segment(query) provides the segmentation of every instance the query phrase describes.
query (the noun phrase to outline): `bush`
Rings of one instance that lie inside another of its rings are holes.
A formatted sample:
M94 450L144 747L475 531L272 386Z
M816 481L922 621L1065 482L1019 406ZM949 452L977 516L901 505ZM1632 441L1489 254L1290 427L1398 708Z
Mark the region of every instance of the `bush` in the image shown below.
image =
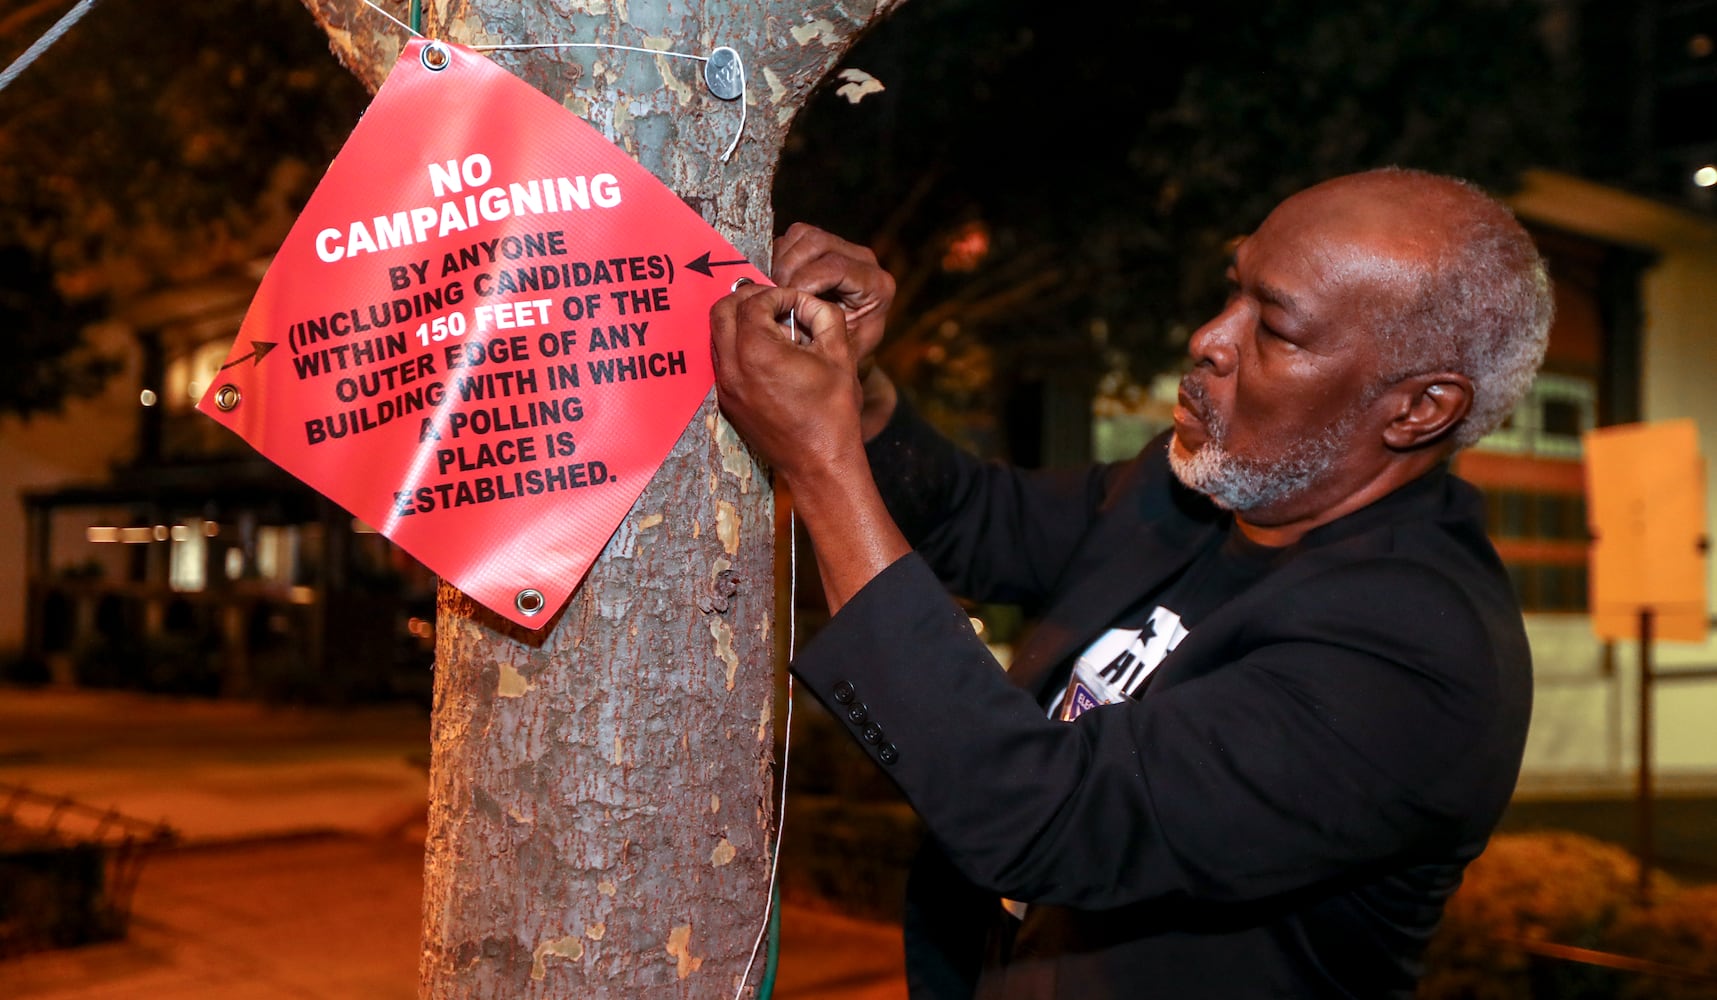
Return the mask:
M1563 831L1500 835L1468 869L1462 887L1449 901L1442 927L1426 954L1427 971L1418 993L1421 1000L1508 1000L1519 998L1625 997L1629 1000L1674 1000L1714 996L1714 985L1667 976L1623 973L1593 965L1534 957L1528 947L1532 941L1569 946L1645 960L1692 974L1717 975L1717 887L1684 888L1661 872L1652 875L1650 907L1639 904L1637 861L1627 850L1589 837Z
M1717 994L1717 886L1700 886L1668 892L1648 908L1635 908L1622 915L1610 938L1614 951L1648 958L1702 977L1703 981L1678 981L1663 976L1632 983L1622 996L1631 1000L1707 1000Z

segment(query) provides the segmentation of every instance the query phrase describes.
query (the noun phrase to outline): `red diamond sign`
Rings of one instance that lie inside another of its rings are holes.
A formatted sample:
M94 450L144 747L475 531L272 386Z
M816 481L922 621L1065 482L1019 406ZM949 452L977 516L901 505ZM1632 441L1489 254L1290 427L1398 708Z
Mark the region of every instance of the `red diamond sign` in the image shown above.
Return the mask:
M764 277L665 185L573 114L473 51L421 39L411 42L274 257L223 367L198 406L284 468L378 530L477 601L526 628L541 628L574 590L712 387L707 310L740 277Z

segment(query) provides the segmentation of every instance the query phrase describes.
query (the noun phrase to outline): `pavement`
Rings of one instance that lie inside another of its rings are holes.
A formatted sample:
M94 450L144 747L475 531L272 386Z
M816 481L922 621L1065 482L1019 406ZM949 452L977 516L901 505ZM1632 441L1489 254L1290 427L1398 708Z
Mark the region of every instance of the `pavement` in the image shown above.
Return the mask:
M416 997L428 729L423 710L408 706L325 709L279 708L241 702L178 699L129 693L0 689L0 784L21 785L176 828L182 839L144 863L132 904L129 932L123 940L0 960L0 998L11 1000L403 1000ZM783 909L780 959L774 995L779 1000L899 1000L905 996L899 926L857 919L790 902Z

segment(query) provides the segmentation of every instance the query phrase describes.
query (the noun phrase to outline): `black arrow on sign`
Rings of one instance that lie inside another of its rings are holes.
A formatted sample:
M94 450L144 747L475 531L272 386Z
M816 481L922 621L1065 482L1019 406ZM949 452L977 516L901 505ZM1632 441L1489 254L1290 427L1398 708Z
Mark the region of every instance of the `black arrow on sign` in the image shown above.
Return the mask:
M222 366L220 370L225 370L248 361L260 362L263 358L277 346L277 342L251 341L252 354L239 358Z
M711 252L706 252L696 258L687 262L685 266L708 277L713 277L712 268L726 266L749 264L749 260L743 259L711 262Z

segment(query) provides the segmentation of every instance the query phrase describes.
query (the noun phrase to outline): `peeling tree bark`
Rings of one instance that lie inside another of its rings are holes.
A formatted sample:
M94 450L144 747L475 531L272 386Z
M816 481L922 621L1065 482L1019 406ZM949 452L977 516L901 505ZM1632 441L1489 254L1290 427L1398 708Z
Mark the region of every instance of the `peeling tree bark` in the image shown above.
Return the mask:
M420 996L428 998L730 997L738 990L767 906L771 793L774 521L767 477L707 400L568 605L544 633L524 633L444 585L440 594ZM601 48L496 54L497 61L586 119L657 175L753 260L766 263L772 228L770 183L791 118L855 38L898 0L703 0L548 0L538 3L463 0L425 5L424 33L461 44L600 42L705 55L721 44L738 50L748 69L744 136L728 163L719 161L740 123L739 106L710 96L697 61ZM353 0L306 0L343 62L374 90L405 42L402 29ZM404 21L405 3L389 0L384 6Z

